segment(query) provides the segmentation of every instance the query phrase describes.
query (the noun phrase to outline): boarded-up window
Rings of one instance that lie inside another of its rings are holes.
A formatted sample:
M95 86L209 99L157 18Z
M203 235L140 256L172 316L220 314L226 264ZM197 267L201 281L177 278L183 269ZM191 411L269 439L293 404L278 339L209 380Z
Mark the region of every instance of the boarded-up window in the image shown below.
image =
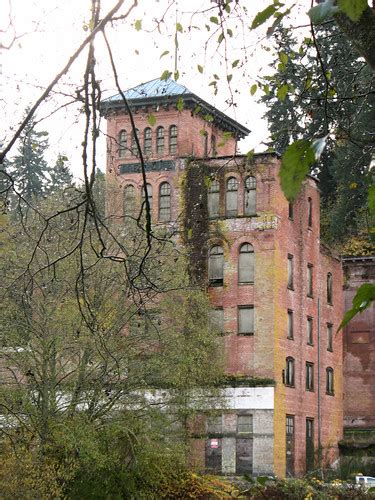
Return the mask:
M170 221L171 217L171 189L169 183L165 182L160 185L159 194L159 221Z
M237 433L252 433L253 431L253 416L251 415L237 415Z
M209 250L208 268L208 272L210 285L215 286L219 286L223 285L224 269L224 257L223 248L220 246L214 246Z
M287 357L286 359L285 380L285 385L292 387L294 387L295 373L295 368L294 370L295 364L294 359L291 357Z
M224 333L224 313L223 308L216 308L211 310L209 316L210 324L215 330L221 334Z
M292 289L293 291L294 285L294 271L293 256L289 254L288 257L288 288Z
M236 216L237 214L238 199L237 195L238 191L238 180L234 177L232 177L227 180L226 199L226 216Z
M253 306L242 306L238 308L238 335L254 335L254 310Z
M313 318L311 317L307 317L307 344L312 345L313 345Z
M177 127L176 125L172 125L169 130L169 152L172 156L173 155L177 153Z
M138 148L137 143L135 137L136 134L137 138L139 138L139 130L137 129L135 129L135 134L132 131L132 145L131 149L133 157L134 156L138 156Z
M157 154L161 155L162 154L164 153L164 128L162 127L158 127L157 129L156 138L157 136L156 142L157 140Z
M144 151L145 155L151 155L152 151L152 133L151 128L146 128L144 131Z
M240 249L238 265L238 283L254 283L254 250L252 245L248 243L245 243L241 245Z
M307 269L307 295L310 297L314 296L313 295L313 266L312 264L308 264Z
M215 218L219 216L220 193L220 185L218 180L217 179L213 179L209 187L208 192L208 213L210 218Z
M118 148L119 146L118 153L120 158L124 158L126 156L127 142L127 133L125 130L121 130L119 134L118 141Z
M152 207L153 203L152 201L153 197L153 193L152 186L149 184L146 185L147 189L147 192L150 209L150 212L152 212ZM145 193L144 187L142 187L142 201L145 202ZM145 203L144 204L143 210L145 211Z
M333 302L333 278L331 273L328 273L327 276L327 302L328 304L332 304Z
M245 215L256 215L256 178L252 176L248 176L245 181L244 200L244 211Z
M327 323L327 350L329 351L333 351L333 325L329 323Z
M135 190L134 186L129 184L125 186L124 191L124 215L129 216L133 216L135 212Z
M290 339L294 339L294 317L293 312L292 310L288 310L288 314L287 329L287 338Z

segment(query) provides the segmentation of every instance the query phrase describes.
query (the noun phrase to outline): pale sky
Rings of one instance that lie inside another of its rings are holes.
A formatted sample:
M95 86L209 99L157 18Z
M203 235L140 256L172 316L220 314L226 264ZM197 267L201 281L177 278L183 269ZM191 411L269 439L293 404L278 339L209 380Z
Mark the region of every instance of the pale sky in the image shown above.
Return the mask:
M106 30L113 51L121 86L124 90L146 81L159 77L165 69L174 70L174 45L176 16L184 31L178 34L178 56L177 65L180 75L178 82L252 130L250 137L240 142L241 153L253 148L259 151L264 150L263 140L267 139L267 125L262 116L266 109L255 101L261 93L251 96L249 90L260 74L270 74L268 64L271 60L270 43L263 28L250 33L249 24L256 14L270 4L270 0L244 1L248 9L248 15L228 24L234 36L226 34L227 46L222 42L218 48L216 42L220 32L214 33L218 27L209 18L217 15L210 0L192 0L188 2L165 0L140 0L129 19L115 23ZM90 0L0 0L0 26L3 46L12 42L14 33L18 36L12 47L1 51L0 103L2 116L1 142L5 144L21 120L26 107L38 98L43 89L64 66L71 55L88 34L85 27L90 15ZM74 175L80 178L82 130L79 106L75 104L56 110L71 100L69 96L81 84L86 55L85 51L57 86L48 101L38 110L37 119L43 118L39 128L50 133L50 157L53 162L59 152L68 155ZM101 83L104 98L117 93L103 39L100 34L95 42L97 63L96 68L97 77ZM101 169L105 169L105 136L100 141ZM308 22L305 5L295 12L303 24ZM217 96L209 84L213 79L213 73L220 77ZM103 15L115 4L115 0L102 0ZM11 8L14 30L8 24L9 4ZM136 20L142 20L142 29L138 32L133 25ZM126 11L131 2L125 0L121 13ZM227 73L234 74L229 86L226 82ZM229 106L232 95L236 106ZM197 65L203 66L203 73L198 72ZM239 64L232 70L232 63L237 60ZM157 24L165 12L164 22ZM160 57L164 51L170 51L167 55ZM105 131L105 121L100 127ZM206 49L204 45L211 36Z

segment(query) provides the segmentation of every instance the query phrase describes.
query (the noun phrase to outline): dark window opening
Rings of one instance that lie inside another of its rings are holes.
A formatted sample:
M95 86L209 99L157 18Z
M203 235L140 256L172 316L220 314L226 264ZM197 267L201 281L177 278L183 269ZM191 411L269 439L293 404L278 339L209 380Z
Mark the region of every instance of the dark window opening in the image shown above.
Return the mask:
M209 282L211 286L223 286L224 270L224 257L223 248L220 246L214 246L209 250L208 263L208 272Z

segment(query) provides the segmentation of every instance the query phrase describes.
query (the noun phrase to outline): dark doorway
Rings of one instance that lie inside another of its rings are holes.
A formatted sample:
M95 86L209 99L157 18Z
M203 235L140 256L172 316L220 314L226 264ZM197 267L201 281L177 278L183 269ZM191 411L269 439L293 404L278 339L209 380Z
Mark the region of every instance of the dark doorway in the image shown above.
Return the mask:
M236 438L236 474L251 474L253 470L253 438Z

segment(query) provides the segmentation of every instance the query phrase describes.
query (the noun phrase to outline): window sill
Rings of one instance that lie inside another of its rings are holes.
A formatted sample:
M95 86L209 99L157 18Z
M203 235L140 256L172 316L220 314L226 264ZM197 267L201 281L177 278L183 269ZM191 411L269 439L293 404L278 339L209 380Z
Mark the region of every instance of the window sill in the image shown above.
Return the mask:
M253 285L254 285L254 281L249 281L251 282L238 282L239 287L240 286Z
M314 393L315 392L314 389L310 389L306 388L306 392Z
M291 340L294 341L294 337L287 336L287 340Z
M294 286L292 285L288 285L287 288L289 290L294 291Z
M329 396L334 397L335 394L330 392L326 392L326 395Z
M314 347L314 344L309 342L307 342L307 346Z
M241 332L242 333L237 333L237 336L254 336L254 332L245 333Z
M333 303L331 302L327 302L327 305L332 307L333 305Z
M307 294L307 298L309 298L313 299L314 298L313 294Z
M289 388L293 388L294 390L295 386L296 385L291 385L286 383L284 385Z
M223 281L210 281L209 283L209 287L223 287Z

